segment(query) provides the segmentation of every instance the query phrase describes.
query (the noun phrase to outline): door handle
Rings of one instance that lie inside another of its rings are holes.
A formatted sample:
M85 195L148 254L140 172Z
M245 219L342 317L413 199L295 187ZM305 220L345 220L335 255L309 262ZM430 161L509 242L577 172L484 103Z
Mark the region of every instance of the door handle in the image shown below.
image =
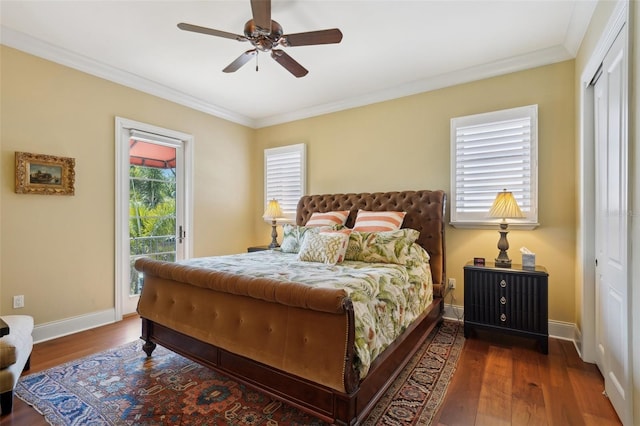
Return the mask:
M179 244L183 243L183 239L187 238L186 237L186 231L183 230L183 226L181 225L180 224L178 231L178 242Z

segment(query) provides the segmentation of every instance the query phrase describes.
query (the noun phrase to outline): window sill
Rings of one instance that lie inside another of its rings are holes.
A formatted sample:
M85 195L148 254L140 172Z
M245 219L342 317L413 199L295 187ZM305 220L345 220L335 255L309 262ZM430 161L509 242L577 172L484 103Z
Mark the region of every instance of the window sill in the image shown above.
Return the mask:
M450 222L449 224L453 227L459 229L489 229L494 230L499 229L499 222L490 223L484 222ZM508 223L508 230L534 230L541 225L538 223Z

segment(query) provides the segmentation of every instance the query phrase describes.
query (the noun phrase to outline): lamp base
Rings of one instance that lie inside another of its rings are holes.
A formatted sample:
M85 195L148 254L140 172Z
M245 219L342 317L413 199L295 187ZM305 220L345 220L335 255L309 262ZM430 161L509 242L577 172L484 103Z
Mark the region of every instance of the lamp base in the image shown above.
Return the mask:
M500 251L498 256L495 260L495 266L505 268L511 268L512 261L508 256L507 252L509 245L507 238L508 231L507 230L507 223L503 221L500 225L500 238L498 242L497 246Z
M272 232L271 234L272 240L268 247L271 249L279 248L280 246L277 241L277 235L276 220L272 220Z
M504 259L496 258L495 261L495 265L496 267L507 268L511 268L512 264L512 263L511 259Z

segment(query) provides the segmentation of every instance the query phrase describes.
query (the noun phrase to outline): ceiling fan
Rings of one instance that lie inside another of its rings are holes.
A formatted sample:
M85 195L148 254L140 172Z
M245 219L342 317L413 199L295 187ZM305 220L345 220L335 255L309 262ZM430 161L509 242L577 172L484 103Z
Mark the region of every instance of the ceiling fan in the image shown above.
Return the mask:
M271 18L271 0L250 0L253 18L246 23L244 29L244 35L236 34L186 23L179 23L177 27L183 30L237 40L243 42L248 41L255 47L245 52L222 70L227 73L235 72L259 52L271 52L271 57L296 77L303 77L309 72L283 50L275 47L280 46L288 47L340 43L343 35L339 29L330 29L291 34L283 34L282 26Z

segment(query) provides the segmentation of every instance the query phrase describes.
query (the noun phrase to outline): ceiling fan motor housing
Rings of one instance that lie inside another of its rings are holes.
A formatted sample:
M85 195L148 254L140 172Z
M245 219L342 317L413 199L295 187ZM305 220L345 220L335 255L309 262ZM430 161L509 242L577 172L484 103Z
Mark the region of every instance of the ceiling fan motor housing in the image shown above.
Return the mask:
M262 51L268 51L277 45L283 33L282 25L273 20L271 22L271 31L268 33L254 24L253 18L245 23L244 33L248 40L258 49Z

